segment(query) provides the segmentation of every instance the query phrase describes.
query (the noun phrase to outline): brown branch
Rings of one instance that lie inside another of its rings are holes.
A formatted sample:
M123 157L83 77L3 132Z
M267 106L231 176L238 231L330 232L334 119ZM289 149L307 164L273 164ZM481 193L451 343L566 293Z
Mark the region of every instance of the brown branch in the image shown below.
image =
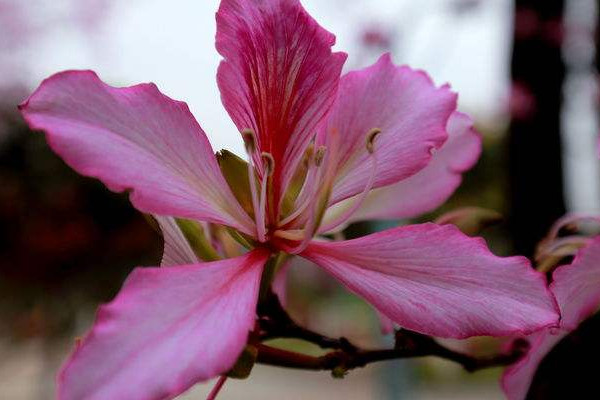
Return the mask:
M260 338L263 341L278 338L297 338L315 344L324 349L330 349L343 350L351 353L359 350L350 341L343 337L339 338L331 338L305 328L297 324L289 315L282 306L279 300L275 294L271 293L265 299L259 306L258 311L259 312Z
M490 367L510 365L522 357L527 350L529 344L525 341L516 341L510 352L494 356L478 358L446 348L430 337L412 331L402 330L397 331L395 337L395 347L391 349L366 350L358 348L345 338L334 338L328 337L302 327L295 323L283 308L275 294L270 293L259 307L260 341L277 338L296 338L316 344L322 348L335 350L324 355L315 357L291 351L275 348L261 343L257 344L258 354L256 362L264 364L290 368L309 370L330 370L334 376L341 377L348 371L355 368L363 367L371 363L388 360L431 356L435 356L458 363L466 370L471 372Z
M371 350L363 350L359 349L351 353L341 350L332 351L322 356L311 356L291 351L276 348L262 344L257 345L258 352L257 361L259 363L275 366L308 370L330 370L336 376L343 376L347 371L365 366L371 363L396 359L402 359L429 356L435 356L459 363L467 371L472 372L489 367L510 365L524 355L524 348L516 347L509 353L490 357L478 358L448 349L440 345L431 339L431 344L424 348L420 346L415 347Z

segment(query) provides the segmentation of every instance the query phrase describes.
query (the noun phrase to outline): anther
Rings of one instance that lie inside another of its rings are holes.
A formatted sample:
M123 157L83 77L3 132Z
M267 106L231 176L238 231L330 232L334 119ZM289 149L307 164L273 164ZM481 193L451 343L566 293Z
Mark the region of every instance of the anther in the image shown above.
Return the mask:
M377 136L381 133L381 129L377 128L372 128L368 133L366 137L366 147L367 151L371 154L373 154L374 150L374 142Z
M243 130L242 130L241 134L243 139L246 150L249 154L253 154L255 152L256 148L256 135L254 131L254 130L247 128Z
M325 146L320 146L317 150L314 157L314 162L315 166L319 167L322 163L327 149Z
M273 157L270 153L266 152L262 152L261 154L261 158L262 160L265 173L266 176L271 176L274 170L275 165L275 161Z

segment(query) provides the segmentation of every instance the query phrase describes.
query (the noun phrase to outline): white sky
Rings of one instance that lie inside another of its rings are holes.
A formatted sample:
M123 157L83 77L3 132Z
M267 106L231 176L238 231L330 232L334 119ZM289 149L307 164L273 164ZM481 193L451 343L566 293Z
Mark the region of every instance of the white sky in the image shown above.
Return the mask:
M105 81L114 85L128 85L149 81L155 82L163 92L174 98L186 101L210 138L215 150L225 147L241 152L242 148L237 132L221 105L215 79L216 71L220 58L214 49L215 15L219 0L140 0L114 1L109 17L92 39L86 38L74 28L60 23L30 49L31 64L28 84L34 87L45 77L60 70L89 68L96 70ZM501 111L507 97L509 36L511 28L511 0L483 0L475 10L457 16L450 11L451 0L304 0L303 4L318 22L338 36L337 49L350 53L347 66L358 67L373 61L374 54L359 53L358 36L364 27L375 24L394 31L400 39L393 52L395 61L427 70L438 84L449 82L459 94L461 108L475 114L480 121L495 118ZM31 0L39 18L46 18L60 8L61 0Z

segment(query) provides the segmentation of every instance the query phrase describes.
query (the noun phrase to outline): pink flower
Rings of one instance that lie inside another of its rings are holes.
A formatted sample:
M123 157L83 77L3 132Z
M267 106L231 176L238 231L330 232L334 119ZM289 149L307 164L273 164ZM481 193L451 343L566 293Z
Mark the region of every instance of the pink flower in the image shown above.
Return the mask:
M554 245L556 254L565 255L565 251L570 252L574 245L579 246L585 242L585 246L579 250L571 264L558 267L553 273L550 289L553 293L558 303L561 315L561 319L559 327L543 329L532 334L527 337L531 347L527 355L518 362L506 369L502 378L502 386L509 400L520 400L525 399L539 365L550 351L564 338L597 310L600 303L600 236L591 239L574 236L556 240ZM580 219L593 219L589 217L568 217L556 224L555 235L560 227ZM593 220L599 221L597 217Z
M312 239L319 234L334 231L356 219L411 217L441 205L460 183L461 173L472 166L480 154L480 140L467 116L456 112L456 95L446 86L437 89L425 73L394 65L387 54L369 68L339 76L347 55L330 51L336 38L319 26L295 0L223 0L217 14L217 49L224 58L217 73L223 103L243 136L249 155L246 170L233 174L235 179L248 172L246 185L230 185L223 175L206 136L185 105L162 95L152 83L125 88L111 88L90 71L67 71L48 78L20 108L31 127L45 131L50 147L82 175L99 178L113 191L129 190L132 204L143 212L228 226L251 243L252 251L234 258L201 263L171 218L159 218L166 239L164 263L176 267L135 269L114 301L100 309L95 325L64 366L59 378L60 399L170 399L194 384L227 372L234 364L254 326L259 285L265 262L277 252L295 253L318 264L400 326L430 335L460 338L476 335L502 335L526 333L557 323L558 315L543 276L532 269L524 257L499 258L491 254L482 240L467 237L453 227L428 224L396 228L354 240L331 243Z

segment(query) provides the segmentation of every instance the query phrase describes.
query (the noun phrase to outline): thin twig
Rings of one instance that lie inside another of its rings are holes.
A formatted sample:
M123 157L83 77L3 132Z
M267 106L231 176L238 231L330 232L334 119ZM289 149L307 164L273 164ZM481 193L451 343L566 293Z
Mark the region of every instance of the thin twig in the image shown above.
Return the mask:
M330 370L334 376L340 377L352 369L362 367L371 363L388 360L431 356L435 356L458 363L466 370L471 372L490 367L510 365L522 357L526 352L528 345L526 341L516 341L510 352L489 357L478 358L452 350L438 343L431 337L411 331L403 330L396 331L394 349L363 350L354 345L345 338L333 338L323 335L302 327L295 323L283 308L275 294L270 294L259 307L260 323L260 341L276 338L296 338L316 344L322 348L335 350L324 355L315 357L291 351L275 348L261 343L257 345L258 352L257 361L259 363L282 367L310 370Z

